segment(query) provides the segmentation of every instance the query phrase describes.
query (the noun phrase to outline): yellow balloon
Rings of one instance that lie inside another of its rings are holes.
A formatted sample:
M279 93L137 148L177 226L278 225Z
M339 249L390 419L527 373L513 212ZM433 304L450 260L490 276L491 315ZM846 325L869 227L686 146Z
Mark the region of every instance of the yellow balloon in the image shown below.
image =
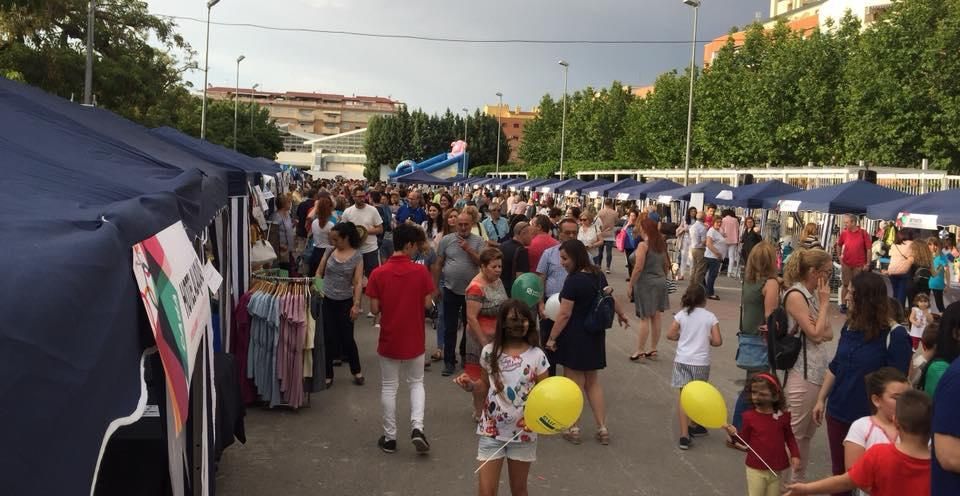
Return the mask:
M724 398L714 386L704 381L691 381L683 388L680 395L681 406L688 417L701 426L714 429L720 428L727 423L727 410Z
M538 383L531 391L526 401L524 419L526 426L533 432L549 435L561 433L575 424L579 418L583 407L583 395L578 385L566 377L554 376Z

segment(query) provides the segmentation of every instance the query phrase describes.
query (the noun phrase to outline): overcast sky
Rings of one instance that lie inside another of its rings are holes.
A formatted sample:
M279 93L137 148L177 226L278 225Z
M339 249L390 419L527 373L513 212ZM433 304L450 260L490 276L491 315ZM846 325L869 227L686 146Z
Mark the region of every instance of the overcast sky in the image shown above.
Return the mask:
M528 108L536 104L544 93L562 94L563 80L558 58L569 61L569 89L607 86L615 79L631 85L651 85L659 73L689 64L689 44L603 45L457 44L294 32L280 32L241 27L211 26L210 55L210 84L234 86L237 56L246 55L240 67L240 86L249 88L256 82L267 91L310 91L391 97L431 112L480 106L497 102L496 91L504 93L504 103ZM694 10L678 0L401 0L223 0L212 9L213 21L263 24L268 26L478 39L690 40ZM708 40L726 33L731 27L749 24L758 12L765 20L769 14L769 0L703 0L697 39ZM206 14L205 0L149 0L151 13L204 18ZM178 19L179 31L199 53L198 64L203 64L204 24ZM200 89L203 79L202 72L196 71L187 77ZM702 45L698 46L697 61L702 61Z

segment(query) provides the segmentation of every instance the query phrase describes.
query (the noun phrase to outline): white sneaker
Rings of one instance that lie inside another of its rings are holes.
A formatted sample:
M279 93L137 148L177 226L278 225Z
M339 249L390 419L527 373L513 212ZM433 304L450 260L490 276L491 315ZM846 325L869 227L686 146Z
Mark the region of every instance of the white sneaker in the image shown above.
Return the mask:
M379 323L377 323L373 326L376 328L380 328L381 326L381 324Z
M373 318L375 317L373 313L372 312L368 312L367 317L368 318Z

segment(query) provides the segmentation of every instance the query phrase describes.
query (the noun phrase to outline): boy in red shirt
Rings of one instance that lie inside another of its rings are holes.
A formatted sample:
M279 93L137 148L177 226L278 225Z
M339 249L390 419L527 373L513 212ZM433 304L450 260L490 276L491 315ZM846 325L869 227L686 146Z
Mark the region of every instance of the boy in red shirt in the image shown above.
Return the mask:
M932 404L930 398L924 393L914 390L908 390L901 395L897 401L894 421L899 431L899 441L895 444L880 444L872 447L844 474L810 483L800 483L789 486L788 496L845 492L859 488L874 496L930 496L930 456L929 443L931 426Z
M412 434L410 438L418 453L428 453L430 446L423 431L424 425L425 394L423 382L425 346L425 308L430 308L435 288L432 277L424 265L412 262L412 258L419 253L422 245L426 243L426 236L421 228L408 224L402 224L393 231L394 253L387 261L372 271L365 291L371 302L372 313L381 315L378 348L382 373L381 396L384 435L378 440L378 446L386 453L396 452L396 399L401 373L410 389Z

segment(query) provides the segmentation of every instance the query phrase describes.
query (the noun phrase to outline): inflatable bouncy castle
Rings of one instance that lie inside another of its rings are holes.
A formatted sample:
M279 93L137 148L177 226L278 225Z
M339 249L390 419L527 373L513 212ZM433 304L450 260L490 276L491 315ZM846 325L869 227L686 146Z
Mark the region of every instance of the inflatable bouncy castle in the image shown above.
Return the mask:
M442 179L447 179L459 176L466 177L469 165L469 155L466 141L458 140L450 143L451 149L449 153L442 153L418 163L411 160L405 160L396 166L394 172L389 173L389 178L393 180L415 171L423 171Z

